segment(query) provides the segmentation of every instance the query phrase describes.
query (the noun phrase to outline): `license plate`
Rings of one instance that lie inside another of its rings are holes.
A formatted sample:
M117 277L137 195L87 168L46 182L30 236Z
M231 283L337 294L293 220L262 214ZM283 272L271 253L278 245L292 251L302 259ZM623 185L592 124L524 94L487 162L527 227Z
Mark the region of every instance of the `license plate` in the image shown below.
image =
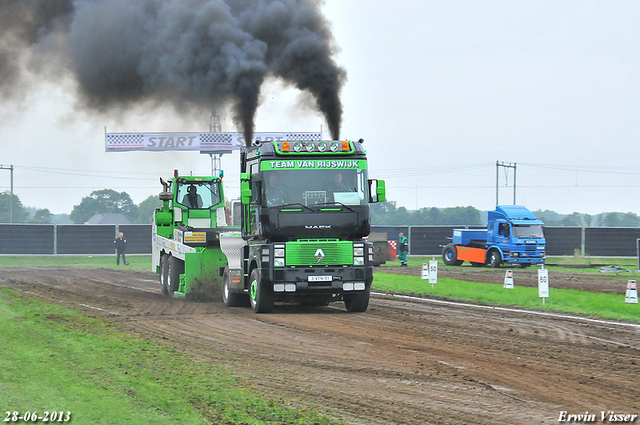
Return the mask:
M308 276L308 282L331 282L332 280L332 276Z

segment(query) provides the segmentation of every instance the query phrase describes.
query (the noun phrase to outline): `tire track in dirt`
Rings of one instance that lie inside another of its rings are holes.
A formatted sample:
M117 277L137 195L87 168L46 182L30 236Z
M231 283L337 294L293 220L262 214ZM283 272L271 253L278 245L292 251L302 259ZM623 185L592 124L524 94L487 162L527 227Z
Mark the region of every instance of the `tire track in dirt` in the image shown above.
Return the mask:
M203 361L229 368L244 383L268 395L277 394L298 404L322 406L330 414L349 423L386 424L507 424L556 423L561 409L576 413L605 410L633 413L640 411L640 387L636 378L640 372L639 331L635 329L503 311L482 310L456 305L431 304L373 296L369 311L363 314L347 314L341 304L318 308L276 305L273 314L256 315L247 308L227 308L219 302L195 303L163 297L153 273L104 269L52 268L3 269L0 285L19 290L26 297L36 297L88 312L118 323L127 330L192 354Z

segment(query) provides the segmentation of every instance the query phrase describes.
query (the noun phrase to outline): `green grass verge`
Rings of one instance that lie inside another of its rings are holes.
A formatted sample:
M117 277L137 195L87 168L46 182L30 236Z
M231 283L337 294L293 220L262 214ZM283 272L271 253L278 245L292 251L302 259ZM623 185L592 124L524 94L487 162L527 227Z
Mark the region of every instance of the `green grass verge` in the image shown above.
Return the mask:
M613 265L625 268L633 272L638 269L637 260L633 258L619 257L604 258L594 257L585 258L577 257L547 257L545 269L553 270L570 271L578 273L594 273L599 274L603 277L608 277L619 278L622 276L627 276L634 279L635 273L622 272L601 273L599 270L602 265L612 266ZM441 268L454 267L444 265L440 256L414 256L409 258L408 267L421 267L423 263L427 263L431 260L435 258ZM400 267L400 261L387 261L383 266L386 267ZM469 262L465 262L460 266L454 266L460 268L476 269ZM502 269L506 270L508 267L503 264ZM537 268L537 266L531 266L531 270Z
M502 285L461 281L447 278L439 278L433 289L431 284L417 276L400 275L383 273L375 273L373 284L374 290L426 295L451 299L478 302L491 305L511 306L578 314L594 317L627 321L640 323L640 304L627 304L623 295L596 293L567 289L553 289L552 275L550 277L550 297L546 299L544 306L538 294L538 288L516 286L512 289L504 289Z
M36 412L41 416L46 412L71 412L73 424L275 424L331 424L338 423L309 410L292 408L285 400L275 398L265 399L240 384L233 376L222 368L202 363L183 353L119 331L117 326L59 306L21 298L14 290L0 288L0 389L3 419L7 419L5 411Z
M144 270L151 270L151 255L127 255L128 266L123 265L121 260L120 265L116 265L116 256L41 256L0 256L0 267L25 267L42 266L46 267L55 266L90 267Z

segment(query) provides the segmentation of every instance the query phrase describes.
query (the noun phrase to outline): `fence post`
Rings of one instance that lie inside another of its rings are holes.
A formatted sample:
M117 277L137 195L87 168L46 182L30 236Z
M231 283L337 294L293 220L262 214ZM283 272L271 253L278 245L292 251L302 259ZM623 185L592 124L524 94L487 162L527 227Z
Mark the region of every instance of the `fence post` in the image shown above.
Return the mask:
M581 231L581 256L583 259L586 255L585 251L586 241L586 227L584 226L582 226Z
M115 230L114 239L118 238L119 236L119 224L115 224L114 226ZM114 253L118 254L117 253L117 251L114 245Z
M57 256L57 247L58 233L57 235L58 226L57 224L53 224L54 227L53 232L53 255L56 256Z

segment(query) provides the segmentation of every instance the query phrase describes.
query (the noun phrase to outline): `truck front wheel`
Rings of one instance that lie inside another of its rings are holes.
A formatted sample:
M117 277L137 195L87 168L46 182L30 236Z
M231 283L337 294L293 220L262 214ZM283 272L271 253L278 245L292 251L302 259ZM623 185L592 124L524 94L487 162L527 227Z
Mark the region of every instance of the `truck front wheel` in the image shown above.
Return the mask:
M494 250L490 252L489 257L489 263L492 268L499 268L501 264L501 257L500 253L496 250Z
M261 278L257 268L256 268L251 271L250 280L249 297L252 310L256 313L267 313L272 310L274 303L274 295L272 290L264 282Z
M449 244L444 247L442 255L443 262L447 265L452 266L459 266L464 262L457 259L457 247L453 244Z
M363 292L359 292L347 294L343 295L346 310L349 312L365 312L368 307L370 296L370 285Z

